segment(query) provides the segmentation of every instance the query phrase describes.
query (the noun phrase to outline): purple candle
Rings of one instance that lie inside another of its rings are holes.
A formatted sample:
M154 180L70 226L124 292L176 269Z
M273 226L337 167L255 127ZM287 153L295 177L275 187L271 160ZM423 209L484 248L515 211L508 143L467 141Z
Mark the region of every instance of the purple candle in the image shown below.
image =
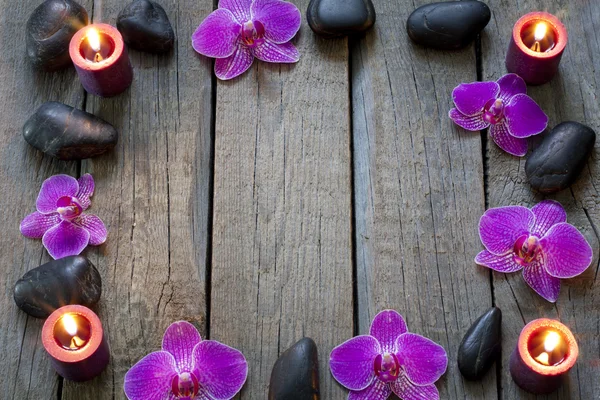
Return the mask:
M87 92L103 97L109 97L117 95L124 91L131 85L133 78L133 71L123 39L119 31L115 28L106 24L93 24L83 28L74 35L70 43L70 56L74 64L82 84Z

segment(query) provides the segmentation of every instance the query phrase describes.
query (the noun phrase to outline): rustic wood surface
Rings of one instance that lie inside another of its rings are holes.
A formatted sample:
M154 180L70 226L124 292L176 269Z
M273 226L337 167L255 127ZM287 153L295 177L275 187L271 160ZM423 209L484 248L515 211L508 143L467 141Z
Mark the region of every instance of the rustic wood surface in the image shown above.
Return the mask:
M136 75L131 89L112 100L85 94L72 69L51 74L34 71L25 58L25 21L42 0L0 0L0 191L0 216L4 222L0 306L0 399L125 399L122 389L124 373L146 353L159 349L164 328L180 318L194 323L204 336L221 341L244 351L251 371L239 399L265 399L272 366L280 353L306 334L319 344L322 399L345 399L346 393L327 371L330 349L353 335L367 332L371 318L383 308L394 308L405 316L410 331L430 337L447 348L450 364L438 387L443 399L535 399L515 386L508 371L508 358L525 323L542 316L559 318L573 328L580 345L581 356L566 386L546 399L600 399L600 284L597 279L600 218L598 152L594 153L581 179L571 188L552 197L566 205L570 221L583 231L595 250L594 265L580 277L565 282L556 306L544 301L527 287L520 275L493 274L474 265L473 258L481 248L476 225L485 208L513 204L532 205L544 198L530 189L524 174L524 161L501 152L485 135L458 130L447 117L452 90L459 82L496 79L505 73L504 58L513 23L526 12L544 9L557 15L567 26L570 41L563 58L560 74L549 84L528 90L550 116L550 127L564 120L582 121L600 133L600 3L594 0L487 0L494 14L480 41L458 52L432 51L413 45L406 36L405 22L412 9L429 1L377 1L377 26L362 38L327 40L316 37L305 22L295 41L303 58L294 66L257 63L243 76L231 82L217 82L212 73L212 61L194 53L189 38L199 23L217 5L211 0L161 0L179 39L172 54L159 56L129 51ZM97 187L91 210L106 222L110 234L106 245L85 251L103 276L103 298L96 308L111 343L110 368L91 382L77 384L60 379L53 371L39 339L43 321L28 317L13 304L12 289L19 276L50 259L40 242L23 238L17 229L22 218L33 209L41 181L56 173L78 174L93 173ZM119 144L111 154L82 162L58 162L30 148L21 137L22 125L41 103L52 100L82 108L111 122L121 134ZM465 330L481 314L494 303L504 311L502 362L480 382L464 381L456 368L456 352ZM80 0L95 22L114 23L124 3L120 0ZM309 0L295 0L304 16Z

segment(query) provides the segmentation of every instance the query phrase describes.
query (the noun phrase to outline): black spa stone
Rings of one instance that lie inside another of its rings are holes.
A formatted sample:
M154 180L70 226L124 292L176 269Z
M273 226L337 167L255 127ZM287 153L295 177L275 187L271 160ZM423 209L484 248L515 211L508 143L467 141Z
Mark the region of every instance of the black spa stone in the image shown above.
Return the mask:
M320 400L318 360L318 351L315 342L309 338L303 338L282 354L276 362L273 368L270 381L268 400Z
M568 121L558 125L546 135L540 144L527 159L525 167L526 174L532 187L543 193L553 193L567 188L574 183L585 166L593 150L596 139L596 134L591 128L576 122Z
M427 47L445 50L459 49L466 46L474 40L477 35L486 27L491 17L491 12L488 6L480 1L470 0L466 1L452 1L427 4L416 9L409 17L407 21L407 31L410 38L416 43Z
M118 134L114 127L107 122L93 115L58 102L49 102L42 105L29 119L25 124L23 130L23 136L30 145L47 154L62 160L79 160L96 156L114 148L118 139Z
M117 27L128 46L137 50L152 53L162 53L170 51L173 47L175 39L175 35L171 24L165 11L162 6L155 2L147 0L135 0L123 9L117 19Z
M495 362L501 348L501 321L502 317L500 308L493 307L476 320L466 333L460 345L458 352L458 366L461 373L467 380L480 380Z
M327 38L338 37L356 34L367 30L372 27L376 19L375 9L371 0L311 0L307 12L307 18L309 25L314 32L319 35Z
M69 44L75 33L88 24L88 14L82 6L71 0L46 0L32 12L26 26L26 49L27 57L36 68L51 71L62 69L72 64L69 52Z
M54 311L62 306L76 304L91 307L99 301L102 290L102 286L100 274L91 262L83 256L72 256L49 262L26 273L16 284L14 290L14 299L18 307L28 314L36 318L46 318Z

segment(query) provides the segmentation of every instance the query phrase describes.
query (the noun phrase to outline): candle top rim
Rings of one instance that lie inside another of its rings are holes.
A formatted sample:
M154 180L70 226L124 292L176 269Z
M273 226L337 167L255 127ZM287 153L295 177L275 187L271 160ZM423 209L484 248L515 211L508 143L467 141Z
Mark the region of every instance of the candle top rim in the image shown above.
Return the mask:
M86 26L78 31L71 40L69 47L70 56L73 62L80 67L93 71L97 70L101 70L113 64L119 59L120 59L125 49L124 45L124 41L119 31L114 27L108 24L102 23L94 23ZM99 62L93 62L83 57L80 50L83 43L86 40L88 31L95 28L99 34L103 34L110 37L114 45L114 49L111 55L105 59Z
M515 24L512 31L512 36L514 41L521 50L527 54L537 58L551 58L563 52L568 42L568 33L563 23L554 15L544 11L535 11L526 14L519 18ZM544 21L552 30L553 28L556 38L556 45L550 50L546 52L538 52L530 49L523 41L521 34L524 28L530 23L535 21Z
M545 375L559 375L571 369L574 365L578 357L579 351L578 345L573 334L569 328L559 321L546 318L542 318L531 321L524 327L519 336L517 345L517 349L522 359L528 367L538 373ZM543 329L552 330L558 332L567 343L567 352L563 361L557 365L543 365L536 361L530 353L528 347L531 337Z

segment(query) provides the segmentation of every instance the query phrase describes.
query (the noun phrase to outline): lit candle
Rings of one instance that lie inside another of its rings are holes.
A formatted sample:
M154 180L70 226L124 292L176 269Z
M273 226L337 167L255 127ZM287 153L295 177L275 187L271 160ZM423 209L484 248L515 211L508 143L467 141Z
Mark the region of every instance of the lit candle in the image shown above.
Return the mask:
M133 79L133 71L123 39L119 31L115 28L106 24L92 24L82 29L75 34L70 43L70 55L77 71L81 82L87 92L104 97L111 97L119 94L126 90L131 84Z
M562 384L568 372L574 365L578 356L578 346L572 333L565 325L557 321L548 319L538 319L527 324L521 333L516 347L510 358L510 371L513 379L518 386L527 391L536 394L546 394L557 390Z
M568 40L566 28L555 16L545 12L532 12L520 18L514 26L511 39L506 57L506 67L509 72L518 74L530 85L539 85L550 81L558 70L560 61Z
M99 318L94 312L85 307L77 305L69 305L58 309L50 315L43 326L42 335L42 343L51 358L52 364L57 373L67 379L75 381L83 381L91 379L101 373L106 367L109 361L109 350Z

